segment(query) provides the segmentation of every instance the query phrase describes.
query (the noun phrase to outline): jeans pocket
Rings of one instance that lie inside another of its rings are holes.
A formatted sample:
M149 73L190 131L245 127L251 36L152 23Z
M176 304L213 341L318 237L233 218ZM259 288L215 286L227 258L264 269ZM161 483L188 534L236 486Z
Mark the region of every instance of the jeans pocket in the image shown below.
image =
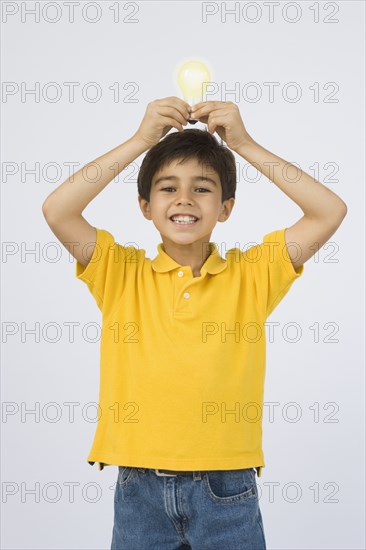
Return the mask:
M228 503L239 502L246 500L257 500L257 496L255 474L253 468L245 468L247 469L229 470L213 470L209 471L204 475L205 487L210 499L216 502Z
M118 480L119 487L124 487L131 481L133 472L134 472L134 468L129 466L118 466L119 471L118 472Z

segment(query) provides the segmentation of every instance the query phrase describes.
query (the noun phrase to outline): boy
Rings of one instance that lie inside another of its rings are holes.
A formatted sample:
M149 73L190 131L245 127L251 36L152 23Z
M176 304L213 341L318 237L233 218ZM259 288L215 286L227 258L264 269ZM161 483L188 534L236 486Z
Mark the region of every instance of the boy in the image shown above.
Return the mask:
M248 134L236 105L230 102L210 101L197 104L194 109L175 96L149 102L144 118L134 136L79 171L47 197L42 210L54 234L76 259L76 276L87 284L102 313L100 417L88 462L119 466L115 493L112 549L141 550L174 550L180 548L241 550L266 549L255 475L264 467L261 437L262 410L265 368L265 320L304 271L304 263L332 236L346 215L347 207L337 195L302 171L296 180L285 161L263 148ZM227 221L234 205L236 184L236 159L230 149L255 166L302 209L304 214L293 226L266 234L262 243L242 252L238 247L228 251L224 260L210 237L216 223ZM138 174L138 200L143 216L154 223L162 238L156 258L149 260L143 249L117 244L109 231L91 226L82 215L84 208L134 159L148 150ZM209 132L182 129L190 117L207 124ZM213 137L214 130L226 143L226 148ZM86 173L97 166L97 178ZM178 130L161 140L173 126Z

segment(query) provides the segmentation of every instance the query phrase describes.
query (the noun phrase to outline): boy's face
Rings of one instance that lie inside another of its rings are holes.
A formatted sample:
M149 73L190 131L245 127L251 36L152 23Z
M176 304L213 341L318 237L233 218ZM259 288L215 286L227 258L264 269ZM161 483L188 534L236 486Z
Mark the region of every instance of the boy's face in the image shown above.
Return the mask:
M186 246L209 242L212 231L218 221L223 222L228 218L234 205L234 197L221 203L222 191L219 175L210 167L200 165L196 159L190 159L178 165L179 159L167 165L153 176L150 194L150 203L138 196L141 209L145 217L153 222L160 233L164 244L170 247L174 245L188 245ZM174 222L169 218L178 214L186 214L194 216L199 219L191 224L181 224Z

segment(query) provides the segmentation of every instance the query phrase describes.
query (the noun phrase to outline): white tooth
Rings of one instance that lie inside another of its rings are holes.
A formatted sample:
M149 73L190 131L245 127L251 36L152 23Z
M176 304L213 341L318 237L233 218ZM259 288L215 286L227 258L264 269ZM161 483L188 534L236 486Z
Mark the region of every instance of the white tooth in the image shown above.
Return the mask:
M191 221L195 221L196 219L195 217L185 216L178 216L171 218L175 221L186 221L184 222Z

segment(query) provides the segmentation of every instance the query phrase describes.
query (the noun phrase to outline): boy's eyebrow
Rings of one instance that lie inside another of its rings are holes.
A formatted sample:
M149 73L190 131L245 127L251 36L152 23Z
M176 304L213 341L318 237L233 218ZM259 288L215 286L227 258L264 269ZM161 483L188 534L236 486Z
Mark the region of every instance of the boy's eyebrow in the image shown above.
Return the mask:
M214 185L217 186L217 183L212 179L208 177L200 176L193 176L191 179L194 181L206 181L210 182ZM177 176L173 175L169 176L163 176L159 178L155 181L153 185L157 185L160 181L165 180L179 180L179 178Z

